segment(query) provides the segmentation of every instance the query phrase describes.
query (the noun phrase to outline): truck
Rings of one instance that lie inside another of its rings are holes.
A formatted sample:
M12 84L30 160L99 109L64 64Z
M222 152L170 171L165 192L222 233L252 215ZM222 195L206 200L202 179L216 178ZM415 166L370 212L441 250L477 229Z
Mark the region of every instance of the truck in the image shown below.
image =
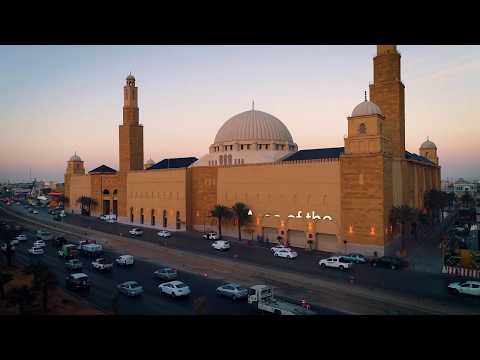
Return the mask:
M64 244L61 249L61 250L58 251L58 255L66 259L72 259L77 257L78 253L77 247L75 245L71 244Z
M111 271L113 268L113 263L107 263L106 259L104 258L99 258L92 262L92 266L94 270L95 269L101 271Z
M97 244L82 244L80 247L80 251L82 255L84 255L92 257L97 257L103 253L103 249L101 245Z
M273 288L267 285L254 285L248 289L248 303L255 306L260 311L271 313L277 315L314 315L314 312L302 306L288 302L275 299L273 295Z

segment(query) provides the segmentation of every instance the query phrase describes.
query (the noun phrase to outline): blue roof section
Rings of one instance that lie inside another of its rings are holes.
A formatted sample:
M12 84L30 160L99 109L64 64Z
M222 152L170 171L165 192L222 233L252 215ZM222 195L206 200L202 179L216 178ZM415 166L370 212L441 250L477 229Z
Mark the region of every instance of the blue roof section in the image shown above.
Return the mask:
M323 159L334 158L339 158L344 151L344 147L338 147L336 148L326 148L318 149L300 150L288 157L282 160L285 161L309 160Z
M118 172L116 170L109 167L105 165L102 165L88 172L91 173L114 173Z
M405 157L407 160L410 159L425 163L431 165L438 166L435 163L422 156L418 155L414 153L411 153L407 151L405 151Z
M164 159L147 169L148 170L158 169L177 168L185 168L189 166L193 163L199 159L195 157L185 157L183 158L176 158Z

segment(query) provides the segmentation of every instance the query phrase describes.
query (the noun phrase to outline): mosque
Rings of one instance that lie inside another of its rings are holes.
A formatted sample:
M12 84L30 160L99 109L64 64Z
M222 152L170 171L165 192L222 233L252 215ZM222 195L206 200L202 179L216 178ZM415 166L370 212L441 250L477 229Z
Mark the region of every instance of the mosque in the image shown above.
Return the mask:
M433 188L440 189L440 169L436 145L428 139L420 146L419 155L405 150L405 118L404 85L401 80L401 56L395 45L377 45L377 53L373 60L374 80L369 89L370 97L356 106L346 120L348 131L342 147L299 150L285 124L273 115L253 108L240 113L227 120L219 130L205 155L198 159L194 157L165 159L156 163L151 159L144 163L143 126L139 123L138 90L131 74L127 77L124 90L123 122L119 127L119 170L102 165L86 173L83 160L76 154L68 161L65 176L66 207L75 212L80 212L79 196L87 196L97 200L92 215L115 213L119 222L176 231L217 229L216 220L209 215L217 203L230 207L237 202L244 202L250 210L251 220L243 229L246 239L262 237L273 242L288 242L290 246L336 252L353 251L371 255L375 252L379 255L391 253L399 241L388 219L391 207L405 204L420 209L424 209L423 194ZM224 235L236 237L237 231L235 224L225 223L222 227Z

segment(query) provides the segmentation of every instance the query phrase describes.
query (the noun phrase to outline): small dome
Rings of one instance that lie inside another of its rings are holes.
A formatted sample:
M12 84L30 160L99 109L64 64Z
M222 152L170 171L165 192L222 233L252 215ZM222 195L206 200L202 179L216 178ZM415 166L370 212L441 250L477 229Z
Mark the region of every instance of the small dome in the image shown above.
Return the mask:
M82 161L82 159L75 153L70 159L69 161Z
M427 140L423 143L422 144L420 148L421 149L435 149L435 150L437 149L436 145L427 138Z
M131 73L127 76L126 80L135 80L135 78Z
M354 117L359 116L363 116L374 115L378 114L383 116L383 114L381 110L375 103L368 101L363 101L363 102L357 105L354 109L351 116Z
M277 118L272 115L262 111L254 110L249 110L238 114L227 120L219 130L215 138L214 143L219 143L231 141L278 141L287 142L293 144L293 139L287 127Z
M146 161L145 165L153 166L155 164L154 160L150 159Z

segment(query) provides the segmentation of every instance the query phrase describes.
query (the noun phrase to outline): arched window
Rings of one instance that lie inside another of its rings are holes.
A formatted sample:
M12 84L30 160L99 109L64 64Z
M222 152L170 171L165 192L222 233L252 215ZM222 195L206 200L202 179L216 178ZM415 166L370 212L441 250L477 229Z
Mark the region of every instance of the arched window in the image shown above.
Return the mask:
M133 224L134 219L134 215L133 208L132 206L130 209L130 220Z
M176 213L176 229L179 230L181 226L180 213L178 210Z
M108 189L105 189L103 192L104 195L109 195L110 193Z
M228 155L228 164L231 165L232 163L232 155Z
M219 161L220 165L223 165L223 155L220 155L219 157Z
M359 126L359 134L366 134L366 125L363 123L362 122Z
M144 224L144 210L142 207L140 210L140 223L143 224Z
M154 226L155 226L155 211L153 208L151 211L151 225Z
M168 224L167 221L168 223L167 216L167 210L163 210L163 227L166 228Z
M118 194L118 190L116 188L113 192L113 195L117 195Z

